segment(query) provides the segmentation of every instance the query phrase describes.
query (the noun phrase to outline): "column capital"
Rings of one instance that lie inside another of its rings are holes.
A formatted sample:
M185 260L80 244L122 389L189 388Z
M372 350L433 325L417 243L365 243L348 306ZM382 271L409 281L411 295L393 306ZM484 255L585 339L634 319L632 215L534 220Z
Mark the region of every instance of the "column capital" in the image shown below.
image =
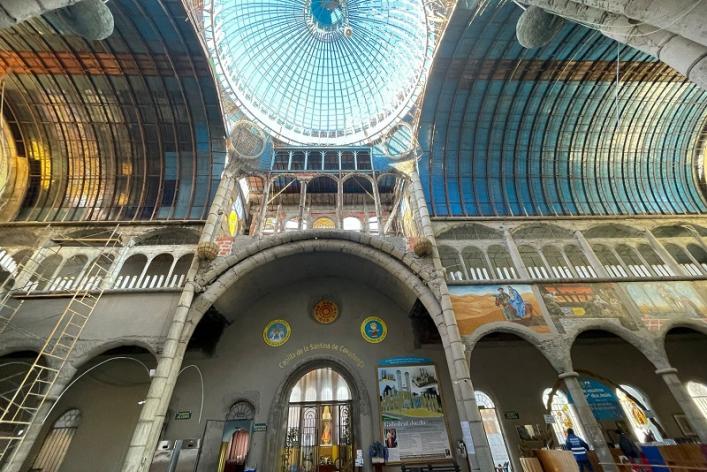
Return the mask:
M677 374L678 370L676 368L672 367L667 367L665 368L657 369L654 373L658 375L673 374Z
M580 374L574 371L568 371L559 374L558 377L561 381L567 378L578 378Z

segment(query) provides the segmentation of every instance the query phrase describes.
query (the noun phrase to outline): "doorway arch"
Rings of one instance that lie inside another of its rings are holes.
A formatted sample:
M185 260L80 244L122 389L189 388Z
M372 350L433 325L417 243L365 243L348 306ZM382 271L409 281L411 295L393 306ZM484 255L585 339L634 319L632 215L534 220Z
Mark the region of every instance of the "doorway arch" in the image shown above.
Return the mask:
M282 447L282 470L289 470L295 465L296 470L338 472L353 472L353 436L352 432L353 406L351 388L345 378L336 370L330 366L325 367L315 367L301 375L289 392L287 412L285 441Z
M292 432L290 422L294 428L296 420L290 418L291 406L299 407L299 418L304 420L305 406L312 406L317 409L315 417L308 420L321 420L325 406L329 405L329 412L332 430L336 424L337 414L331 406L348 405L349 436L345 438L338 438L333 434L331 439L344 439L343 445L339 445L336 458L332 457L330 467L321 470L344 472L352 472L356 449L363 449L359 441L363 437L362 430L373 431L376 426L361 423L361 418L370 417L371 407L368 392L353 366L344 365L341 360L324 357L307 361L296 366L289 372L273 397L275 402L270 409L269 422L274 427L268 431L267 451L265 457L265 470L282 471L289 471L288 465L298 464L305 467L293 469L311 472L319 472L316 461L324 455L332 455L329 450L315 452L320 455L313 454L311 460L302 460L301 451L287 450L288 440L291 444L296 440L303 444L302 428L296 433ZM330 393L326 391L327 385L325 381L322 391L317 392L316 382L310 379L317 377L317 372L322 372L320 379L329 376ZM324 431L321 427L316 431L305 431L312 438ZM293 457L286 457L286 453L292 456L300 452L300 459L293 461ZM314 392L308 392L308 387L314 387ZM336 400L338 394L339 398L349 397L345 400ZM345 386L347 391L337 389ZM313 467L307 468L310 463Z

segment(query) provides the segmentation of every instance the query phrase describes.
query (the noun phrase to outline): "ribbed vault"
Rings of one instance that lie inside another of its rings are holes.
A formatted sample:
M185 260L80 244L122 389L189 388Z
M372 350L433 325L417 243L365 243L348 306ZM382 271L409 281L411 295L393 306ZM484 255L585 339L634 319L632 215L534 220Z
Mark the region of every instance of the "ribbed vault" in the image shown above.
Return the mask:
M548 46L533 50L522 49L515 36L515 25L522 10L512 2L490 2L476 11L457 7L435 61L424 104L419 137L424 153L419 169L433 216L662 214L704 212L706 208L696 170L706 134L707 93L665 65L582 26L568 24ZM620 86L617 90L617 54L620 58L619 74Z
M5 114L15 139L19 159L28 159L29 182L15 182L27 188L18 214L0 214L0 220L114 220L201 219L205 217L211 197L215 191L225 160L224 128L216 87L203 51L180 0L114 0L108 3L115 19L115 31L107 40L89 42L77 36L62 36L45 19L37 18L0 32L0 68L6 76Z

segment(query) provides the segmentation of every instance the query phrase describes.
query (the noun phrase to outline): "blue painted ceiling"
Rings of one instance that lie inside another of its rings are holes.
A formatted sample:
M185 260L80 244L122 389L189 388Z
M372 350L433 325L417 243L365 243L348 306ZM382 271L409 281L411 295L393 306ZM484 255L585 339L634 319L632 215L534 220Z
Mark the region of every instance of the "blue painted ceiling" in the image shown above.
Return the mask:
M524 50L515 39L515 25L521 11L514 3L489 4L480 12L457 8L436 57L424 101L419 136L423 152L419 168L432 216L586 215L700 213L707 210L694 169L699 147L704 145L707 110L707 93L662 63L582 26L569 23L550 44L538 50ZM620 59L620 85L617 89L617 54Z

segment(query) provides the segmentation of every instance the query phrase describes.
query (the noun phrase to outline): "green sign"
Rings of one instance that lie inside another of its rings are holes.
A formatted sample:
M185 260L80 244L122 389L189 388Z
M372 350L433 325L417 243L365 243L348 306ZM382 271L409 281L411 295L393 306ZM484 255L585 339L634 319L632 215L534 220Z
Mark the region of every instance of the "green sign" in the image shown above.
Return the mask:
M255 423L254 426L254 432L263 432L267 430L267 424L265 423Z
M507 420L518 420L520 417L518 412L516 411L508 411L504 412L504 418Z
M175 420L187 420L191 419L192 415L192 414L191 410L182 410L184 411L180 411L175 414Z

